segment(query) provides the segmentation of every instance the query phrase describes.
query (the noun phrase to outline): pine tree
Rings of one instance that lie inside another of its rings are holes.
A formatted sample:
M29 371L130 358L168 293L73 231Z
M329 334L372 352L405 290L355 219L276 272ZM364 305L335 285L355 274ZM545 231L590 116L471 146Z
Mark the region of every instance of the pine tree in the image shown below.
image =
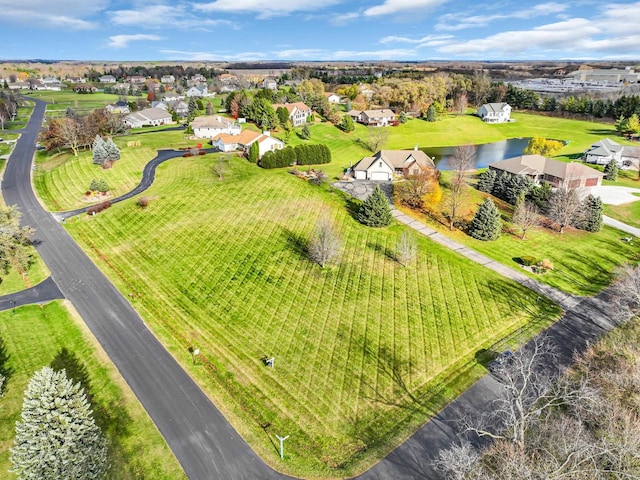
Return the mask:
M310 138L311 134L309 129L307 125L305 124L302 128L300 135L300 136L303 140L307 140Z
M25 393L21 417L16 423L16 434L14 447L10 449L11 454L12 470L20 480L59 479L83 479L91 480L103 478L108 468L107 449L106 441L100 429L95 423L91 409L79 383L74 385L67 377L64 370L56 372L50 367L45 367L34 374Z
M97 190L104 193L109 191L109 187L108 184L105 179L100 179L97 183Z
M94 192L99 190L99 183L96 179L92 179L89 189L90 191Z
M584 210L582 214L582 220L580 223L580 229L591 232L597 232L602 228L603 222L603 216L604 206L600 197L596 197L592 195L588 195L583 202L583 206Z
M388 226L393 218L391 212L388 199L378 185L363 203L360 208L357 215L357 220L365 225L372 227L383 227Z
M407 122L408 118L407 114L403 111L402 113L401 111L398 117L398 122L401 124L403 124Z
M248 157L249 162L253 163L257 163L259 159L259 145L257 141L253 143L252 143L249 148Z
M469 232L471 236L477 239L485 241L495 240L500 236L502 225L499 212L493 201L491 199L487 198L479 208L472 221Z
M613 159L605 166L604 171L605 177L603 177L607 180L616 181L617 179L619 170L617 160Z
M110 138L104 143L104 147L107 153L107 160L113 161L112 162L120 159L120 151L111 138Z
M437 110L435 106L436 105L431 104L428 108L426 114L426 120L430 122L435 122L437 119Z
M342 119L340 126L340 127L345 133L349 133L355 130L355 126L353 120L349 115L345 115Z
M105 142L99 135L96 135L92 145L92 151L93 163L97 165L103 165L104 161L108 159L108 153L106 149Z
M493 191L494 185L496 178L496 173L494 169L488 169L482 173L479 177L478 183L477 185L479 190L483 192L491 194Z

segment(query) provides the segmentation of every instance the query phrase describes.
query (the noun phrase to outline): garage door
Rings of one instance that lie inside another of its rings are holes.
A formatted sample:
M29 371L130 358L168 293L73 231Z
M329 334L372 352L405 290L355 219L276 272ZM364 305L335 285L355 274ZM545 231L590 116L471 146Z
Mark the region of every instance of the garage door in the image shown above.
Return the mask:
M384 172L372 172L371 175L371 180L378 181L388 181L389 177L388 173Z
M585 186L589 187L592 186L597 186L598 184L598 178L588 178L587 180L586 178Z

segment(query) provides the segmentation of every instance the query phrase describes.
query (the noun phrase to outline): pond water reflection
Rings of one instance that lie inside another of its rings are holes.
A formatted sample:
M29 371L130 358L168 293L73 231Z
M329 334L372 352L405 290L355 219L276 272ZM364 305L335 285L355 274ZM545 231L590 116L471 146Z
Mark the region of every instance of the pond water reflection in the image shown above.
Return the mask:
M485 168L491 163L521 155L529 142L530 138L514 138L492 143L477 145L477 152L475 164L475 168ZM455 147L434 147L430 148L421 148L426 154L433 158L439 170L446 170L450 169L448 161L453 155Z

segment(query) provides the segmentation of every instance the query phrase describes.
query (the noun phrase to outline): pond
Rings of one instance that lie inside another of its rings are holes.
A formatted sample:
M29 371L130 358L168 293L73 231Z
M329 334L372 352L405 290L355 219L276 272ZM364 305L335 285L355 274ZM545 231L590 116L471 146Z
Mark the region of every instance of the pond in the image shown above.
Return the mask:
M474 168L485 168L491 163L521 155L528 144L530 138L514 138L492 143L477 145L477 154ZM439 170L446 170L450 169L448 159L452 157L456 147L434 147L430 148L421 148L426 154L433 158Z

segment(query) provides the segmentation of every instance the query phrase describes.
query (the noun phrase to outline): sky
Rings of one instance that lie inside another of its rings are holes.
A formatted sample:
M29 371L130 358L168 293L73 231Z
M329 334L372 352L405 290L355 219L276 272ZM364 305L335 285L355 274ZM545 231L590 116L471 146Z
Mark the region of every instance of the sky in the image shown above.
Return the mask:
M209 0L187 1L135 0L0 0L0 29L3 39L0 45L0 59L40 59L137 61L238 61L261 60L291 61L312 60L386 60L409 61L434 60L640 60L640 2L576 0L561 1L485 0Z

